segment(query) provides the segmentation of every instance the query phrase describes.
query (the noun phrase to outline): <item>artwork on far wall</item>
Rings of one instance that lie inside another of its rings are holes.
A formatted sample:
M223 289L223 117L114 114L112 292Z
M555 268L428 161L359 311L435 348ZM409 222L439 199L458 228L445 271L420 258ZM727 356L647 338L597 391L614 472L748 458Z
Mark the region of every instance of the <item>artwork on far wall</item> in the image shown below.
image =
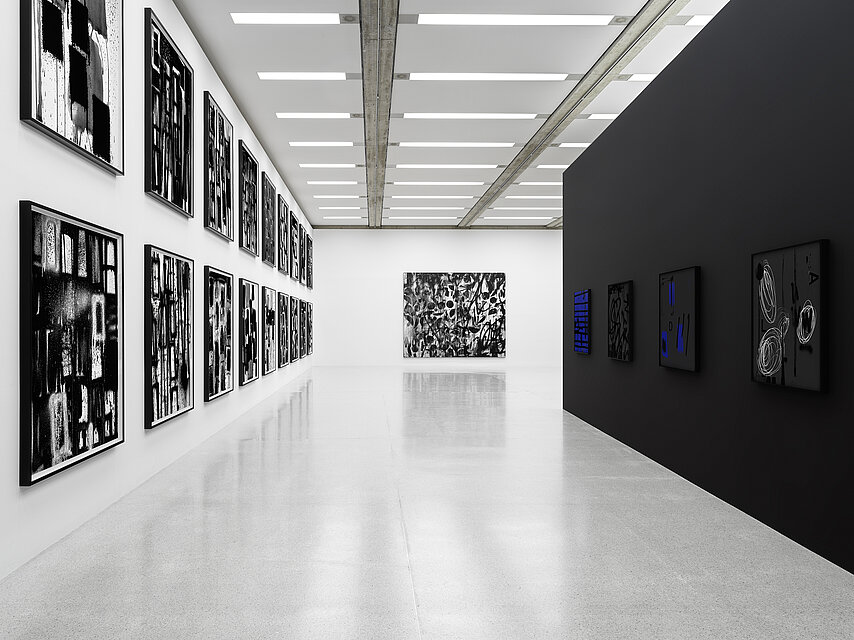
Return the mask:
M307 310L306 301L300 299L299 306L300 340L299 355L301 359L307 356L307 340L308 336L307 323Z
M825 316L824 312L826 275L824 265L828 242L815 241L805 244L754 254L751 261L752 279L752 378L757 382L821 392L824 387L825 356L824 352Z
M278 367L284 367L288 365L290 360L289 352L290 340L289 317L289 295L279 292L278 297Z
M263 171L262 176L261 201L261 222L262 232L261 253L262 261L267 264L276 267L276 190L268 174Z
M239 145L239 202L240 224L239 247L257 257L258 253L258 162L241 139Z
M285 275L289 274L289 254L288 250L289 242L289 234L288 230L289 212L285 199L280 193L278 196L277 219L277 231L276 235L277 241L277 255L278 259L277 264L278 271Z
M278 307L276 290L265 286L262 289L262 309L263 331L262 366L262 374L267 375L276 371L278 362L277 341L277 315Z
M698 326L699 266L685 269L659 274L659 362L660 366L692 371L698 371Z
M204 91L204 132L205 148L204 175L205 201L204 226L230 241L234 239L233 195L232 169L233 127L209 92Z
M145 250L145 377L144 420L145 428L150 429L191 410L193 406L194 371L193 348L194 339L193 316L193 289L194 265L192 260L147 244Z
M633 281L619 283L608 285L608 358L630 363L633 358Z
M208 402L230 392L234 389L232 366L233 344L233 275L206 265L204 275L206 320L205 327L205 371L204 400Z
M591 289L586 289L574 292L574 352L584 354L590 354L591 348L590 332L591 326Z
M124 441L123 268L123 235L114 232L31 202L22 202L20 225L20 374L22 401L20 407L20 484L27 487Z
M109 171L119 175L124 172L123 12L123 0L89 0L85 3L62 0L24 0L20 3L21 19L21 119ZM14 12L7 12L5 20L11 20Z
M506 277L504 273L418 273L404 273L403 284L403 317L404 357L506 357L506 315L505 311Z
M151 9L146 9L145 35L146 39L145 112L145 191L187 217L193 217L193 70Z
M299 301L295 296L290 296L290 323L289 321L291 335L290 348L290 359L292 363L299 360L300 341L299 308Z
M307 354L310 355L313 353L313 305L309 302L307 305L307 322L306 326L307 330Z
M299 224L299 230L298 234L299 240L299 280L301 284L305 285L307 272L306 267L306 233L303 225Z
M239 338L240 342L239 357L240 362L239 379L239 385L245 385L259 378L259 361L261 321L260 296L259 285L246 279L239 278Z
M310 235L306 235L306 285L309 289L313 289L313 240Z
M299 241L299 223L295 212L291 211L290 216L290 252L291 262L290 275L295 281L299 281L300 252Z

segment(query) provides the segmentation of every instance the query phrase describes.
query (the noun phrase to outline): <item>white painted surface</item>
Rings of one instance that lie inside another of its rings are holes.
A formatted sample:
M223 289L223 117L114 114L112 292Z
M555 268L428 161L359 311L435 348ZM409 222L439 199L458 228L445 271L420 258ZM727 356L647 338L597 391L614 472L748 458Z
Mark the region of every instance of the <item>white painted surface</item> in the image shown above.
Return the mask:
M17 1L1 27L0 64L7 89L0 94L0 135L4 148L0 158L0 206L5 224L0 244L0 297L5 303L0 319L0 351L4 358L0 376L0 578L96 514L307 369L306 359L205 405L203 398L203 266L208 264L311 301L311 292L238 249L237 242L227 243L203 227L202 143L203 139L203 91L209 89L234 126L234 150L240 137L247 140L262 169L275 176L273 167L170 0L127 0L125 11L125 176L116 178L19 121L17 84L19 52ZM27 489L18 487L19 416L18 295L19 280L18 201L27 198L125 235L125 443ZM143 28L145 6L151 6L194 68L195 98L195 219L188 220L144 194ZM149 242L196 260L195 295L195 409L147 433L143 427L143 246ZM293 207L294 201L278 178L275 185Z
M560 367L562 354L562 233L558 231L446 230L321 230L315 230L315 283L317 290L315 305L315 365L405 365L413 367L429 367L504 370L515 366ZM444 271L505 272L507 277L507 358L417 359L403 357L403 307L402 298L403 274L408 271L440 272Z

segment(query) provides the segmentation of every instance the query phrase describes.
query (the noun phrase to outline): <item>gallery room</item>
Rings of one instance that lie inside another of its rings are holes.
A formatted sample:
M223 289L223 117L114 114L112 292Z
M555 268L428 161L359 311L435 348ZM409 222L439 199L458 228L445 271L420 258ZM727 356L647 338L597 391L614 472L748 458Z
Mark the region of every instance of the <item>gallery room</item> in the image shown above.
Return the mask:
M854 92L849 81L851 2L773 0L5 0L0 63L5 86L0 103L0 197L7 222L2 245L0 364L0 639L245 638L436 640L854 639L854 391L852 167Z

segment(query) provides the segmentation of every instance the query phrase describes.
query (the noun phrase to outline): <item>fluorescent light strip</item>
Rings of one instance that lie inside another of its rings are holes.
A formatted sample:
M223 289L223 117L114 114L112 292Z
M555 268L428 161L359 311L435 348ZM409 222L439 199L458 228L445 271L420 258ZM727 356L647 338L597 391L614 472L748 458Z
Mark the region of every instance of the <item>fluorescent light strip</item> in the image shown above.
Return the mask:
M288 143L292 147L353 147L355 143L351 142L346 142L342 141L338 142L292 142L294 141Z
M426 73L409 73L409 80L414 81L510 81L514 82L521 81L537 81L558 82L567 80L568 74L554 73L514 73L448 72Z
M519 113L469 113L452 112L448 113L403 113L403 119L449 119L472 120L528 120L537 118L537 114Z
M560 148L585 148L589 147L591 143L585 142L567 142L559 144Z
M461 217L453 216L389 216L385 219L394 220L459 220Z
M635 82L650 82L656 78L658 74L652 73L644 74L638 73L636 74L632 74L628 81Z
M309 185L358 185L357 181L307 181L308 186Z
M483 219L486 220L553 220L556 216L484 216Z
M346 80L346 72L258 72L258 76L260 80L294 80L298 81L315 80L335 81Z
M348 119L351 117L349 113L323 112L316 113L306 112L277 112L276 116L280 119Z
M587 115L587 119L592 120L613 120L617 118L619 114L615 113L594 113Z
M396 181L392 183L397 186L484 186L485 182L454 182L442 181L438 182L432 181Z
M232 13L230 14L234 24L247 25L323 25L340 24L340 17L338 13Z
M366 217L360 216L324 216L324 220L361 220L366 219Z
M361 210L364 208L357 206L335 206L337 207L329 206L319 207L320 210Z
M358 199L364 197L357 195L315 195L314 198L319 199Z
M356 164L341 163L341 164L305 163L301 163L298 165L302 168L327 168L331 169L352 168L356 168Z
M532 199L555 200L561 200L563 196L555 195L511 195L506 197L506 199Z
M537 15L532 14L418 14L418 25L476 26L607 26L614 19L615 15L604 15L564 14L560 15L552 14Z
M517 211L562 211L562 207L517 207L493 207L492 210Z
M542 165L537 165L536 169L552 169L563 170L567 169L570 165L554 165L540 164Z
M707 25L711 21L714 16L712 15L696 15L691 17L686 24L686 26L697 27L701 27Z
M562 186L563 182L520 182L519 185L522 186Z
M472 199L476 196L460 195L392 195L391 199L409 199L416 200L443 199L447 200L460 199Z
M399 147L426 148L508 148L513 147L515 143L471 142L400 142Z
M394 168L403 169L497 169L499 165L495 164L397 164Z
M415 206L411 207L403 206L394 206L387 208L390 210L396 210L401 211L405 210L414 211L443 211L460 210L464 210L464 207L433 206Z

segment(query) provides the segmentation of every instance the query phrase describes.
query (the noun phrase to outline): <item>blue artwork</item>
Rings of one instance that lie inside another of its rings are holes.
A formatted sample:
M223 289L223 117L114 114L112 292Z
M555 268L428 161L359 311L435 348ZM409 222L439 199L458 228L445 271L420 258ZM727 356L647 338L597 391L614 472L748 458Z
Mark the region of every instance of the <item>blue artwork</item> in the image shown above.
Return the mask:
M697 337L699 266L661 274L659 278L659 334L660 338L659 359L660 366L692 371L698 371Z
M591 310L590 305L591 289L585 289L574 293L574 351L578 353L590 354L590 316Z

